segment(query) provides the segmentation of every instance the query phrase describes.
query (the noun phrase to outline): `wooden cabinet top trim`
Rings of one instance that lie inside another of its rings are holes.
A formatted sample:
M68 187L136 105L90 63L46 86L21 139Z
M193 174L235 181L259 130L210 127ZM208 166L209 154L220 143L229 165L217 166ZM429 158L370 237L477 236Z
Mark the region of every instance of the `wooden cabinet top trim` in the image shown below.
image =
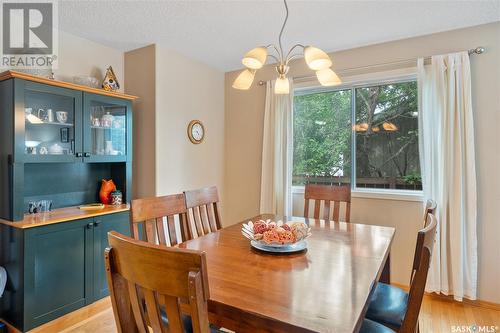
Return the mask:
M123 99L130 100L132 101L138 98L137 96L114 92L106 91L106 90L79 85L73 83L56 80L49 79L15 71L7 71L0 73L0 81L2 81L13 78L17 78L49 85L81 91L91 93Z
M24 220L15 222L0 219L0 223L6 225L17 228L23 229L42 226L52 224L99 216L121 212L130 210L129 205L125 204L117 206L107 205L103 209L90 211L81 210L77 207L70 207L55 209L49 212L34 214L25 214Z

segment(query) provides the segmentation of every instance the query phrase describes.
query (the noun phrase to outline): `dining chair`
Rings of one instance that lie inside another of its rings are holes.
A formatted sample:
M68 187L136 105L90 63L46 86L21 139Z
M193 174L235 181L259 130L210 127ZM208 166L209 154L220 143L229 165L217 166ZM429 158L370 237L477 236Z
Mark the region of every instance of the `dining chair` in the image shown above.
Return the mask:
M363 321L361 328L358 333L396 333L395 331L383 325L371 320L365 318Z
M133 237L138 240L143 240L151 243L169 246L173 246L186 240L191 239L187 226L187 209L185 203L185 199L183 194L176 194L158 197L154 197L132 200L131 207L131 226ZM178 233L182 237L178 240ZM178 225L176 222L176 215L178 220Z
M436 202L432 199L428 199L425 206L424 210L423 221L423 228L425 228L429 222L428 215L431 214L435 217L435 213L437 206ZM413 260L412 271L410 279L410 282L413 278L413 274L414 275L418 266L418 262L420 261L421 250L420 246L422 246L423 245L417 242L415 250L415 252Z
M424 223L424 228L428 220L427 217L428 214L431 214L435 216L435 212L437 207L437 205L435 201L431 199L428 199L425 206L423 219Z
M411 333L418 332L418 318L424 293L426 281L433 249L437 225L437 220L433 214L427 214L427 226L418 232L415 256L418 257L412 268L412 272L410 282L410 288L408 294L399 288L382 283L378 283L370 300L369 306L367 311L366 318L384 325L394 330L399 333Z
M221 229L221 222L218 191L216 185L195 190L188 191L184 191L185 200L187 209L188 229L190 233L190 237L193 238L201 236Z
M340 207L341 202L345 202L345 213L344 222L350 222L351 191L350 186L334 186L324 185L306 184L304 198L305 196L304 217L309 217L309 212L310 200L314 200L314 212L313 216L316 220L321 218L325 220L339 221ZM331 202L334 202L333 209L332 218L330 218ZM321 202L324 202L322 215L321 212Z
M209 327L207 304L210 295L209 288L205 253L199 251L154 245L143 241L139 241L113 231L108 234L109 246L105 251L105 264L113 311L118 332L188 332L203 333L220 331ZM181 312L181 303L185 305Z

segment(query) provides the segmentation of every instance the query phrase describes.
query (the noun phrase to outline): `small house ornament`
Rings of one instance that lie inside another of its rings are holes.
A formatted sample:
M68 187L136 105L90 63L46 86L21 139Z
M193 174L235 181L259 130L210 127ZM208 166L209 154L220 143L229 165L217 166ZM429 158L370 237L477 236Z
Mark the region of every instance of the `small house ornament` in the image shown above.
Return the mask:
M102 84L102 88L107 91L115 91L119 90L120 86L116 78L116 76L111 66L109 66L106 71L106 74Z

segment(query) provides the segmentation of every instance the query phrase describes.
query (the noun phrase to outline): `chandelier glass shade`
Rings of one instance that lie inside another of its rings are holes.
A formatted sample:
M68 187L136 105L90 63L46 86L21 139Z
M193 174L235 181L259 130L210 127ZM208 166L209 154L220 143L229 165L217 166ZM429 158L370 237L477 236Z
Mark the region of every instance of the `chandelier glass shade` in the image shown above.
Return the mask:
M275 83L275 94L289 94L289 88L290 86L288 78L285 76L281 77L278 77Z
M263 67L266 61L267 55L268 55L267 48L263 47L257 47L247 52L242 60L242 64L246 67L250 69L259 69Z
M318 80L322 86L334 86L339 85L343 82L341 80L335 72L328 67L327 68L319 70L316 71L316 76Z
M278 46L271 44L264 46L257 47L247 52L242 59L242 63L246 68L237 77L233 83L233 88L243 90L249 90L254 80L256 71L264 66L268 58L272 58L276 63L276 69L278 76L274 89L275 94L289 94L290 86L287 76L290 61L298 57L303 56L308 67L312 70L316 72L316 76L319 82L322 86L331 86L340 85L342 82L338 75L331 69L333 62L326 52L313 46L305 46L301 44L295 44L285 55L282 45L282 35L288 19L288 6L286 0L284 0L286 15L278 39Z
M239 74L233 83L232 87L236 89L245 90L249 89L251 86L255 76L255 70L249 69L245 69Z
M332 66L332 62L329 56L325 52L318 48L311 46L309 46L304 49L304 57L307 64L310 69L316 71L328 69Z

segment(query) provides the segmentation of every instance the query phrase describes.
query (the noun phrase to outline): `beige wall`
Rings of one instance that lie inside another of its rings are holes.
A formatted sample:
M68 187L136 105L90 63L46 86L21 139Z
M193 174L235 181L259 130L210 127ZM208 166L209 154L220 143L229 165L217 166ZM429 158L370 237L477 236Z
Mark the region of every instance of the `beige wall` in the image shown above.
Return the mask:
M224 174L224 73L199 62L190 59L174 51L157 47L156 60L157 75L156 96L156 130L157 136L156 153L157 157L156 182L156 194L168 194L215 184L223 193ZM200 144L196 145L191 143L187 136L187 126L192 119L201 120L205 128L205 140Z
M156 115L156 51L155 44L142 48L126 52L124 57L125 79L126 92L141 97L134 102L133 109L133 135L134 139L133 148L133 198L139 198L156 195L156 180L154 176L156 171L156 154L154 154L156 143L155 119Z
M121 86L119 91L124 91L124 59L123 52L89 40L68 33L63 31L58 31L58 68L53 69L56 79L68 82L73 82L74 76L84 75L96 77L101 84L108 66L112 66L114 71Z
M83 38L72 35L63 31L59 31L59 64L58 69L54 71L57 79L70 82L73 82L73 77L79 75L95 76L101 82L105 74L106 68L111 65L121 86L121 91L124 91L124 61L123 52Z
M500 199L500 185L497 180L497 169L500 162L499 140L496 133L500 118L499 80L500 76L500 22L469 28L332 53L335 68L338 72L346 69L468 49L477 46L485 46L486 54L471 57L476 137L476 152L478 181L479 299L500 303L500 290L497 286L500 279L500 248L497 244L500 231L498 220L497 206ZM246 217L257 214L259 210L262 135L265 88L256 84L248 91L232 90L231 85L238 72L226 73L225 92L226 119L225 162L226 171L224 204L226 224L232 224ZM352 221L393 226L397 228L392 255L392 271L395 282L407 284L415 241L415 233L420 224L422 203L416 202L360 198L354 198L352 212ZM311 75L303 61L299 59L292 64L291 76ZM256 75L256 82L275 78L274 68L267 66ZM294 212L301 212L300 197L295 196Z
M152 45L125 53L125 66L127 81L127 93L140 95L140 99L136 106L136 116L134 138L134 175L135 197L170 194L212 185L217 185L222 197L224 181L224 73L199 62L190 59L174 51ZM205 139L200 145L191 144L187 136L187 126L192 119L201 120L205 127Z

